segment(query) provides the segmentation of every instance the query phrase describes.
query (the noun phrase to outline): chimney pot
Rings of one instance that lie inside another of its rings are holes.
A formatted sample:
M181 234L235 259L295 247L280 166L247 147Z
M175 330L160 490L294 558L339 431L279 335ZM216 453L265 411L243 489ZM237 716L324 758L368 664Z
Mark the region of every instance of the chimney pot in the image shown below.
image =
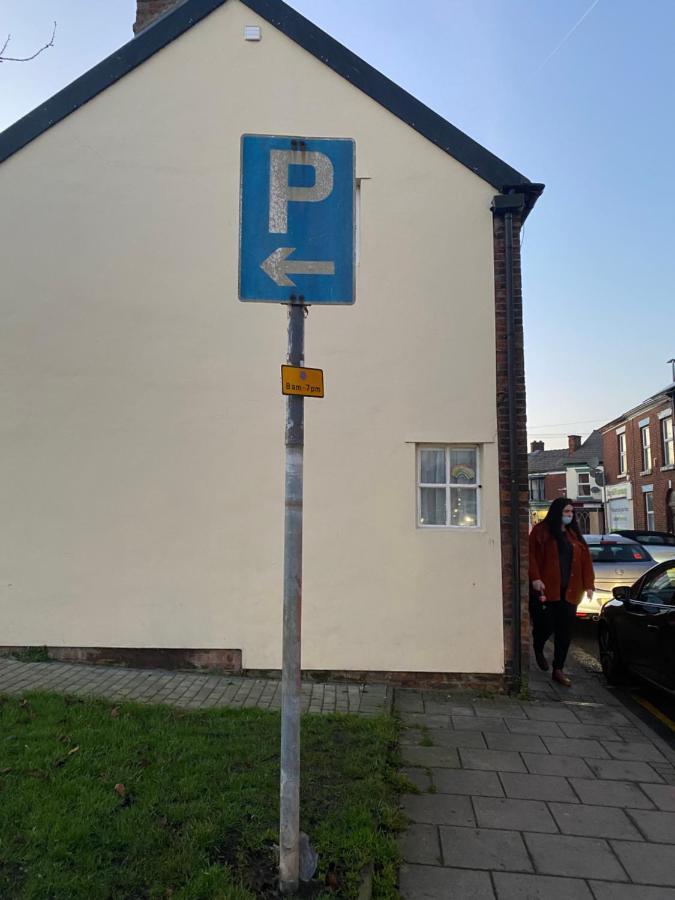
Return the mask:
M530 447L531 445L531 452L533 453L537 452L544 451L544 441L532 441Z

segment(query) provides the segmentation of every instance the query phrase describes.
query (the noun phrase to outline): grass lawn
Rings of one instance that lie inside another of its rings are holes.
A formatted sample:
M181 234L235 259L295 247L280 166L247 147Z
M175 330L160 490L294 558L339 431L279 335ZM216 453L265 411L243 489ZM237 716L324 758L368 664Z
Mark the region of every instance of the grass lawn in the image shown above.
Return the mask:
M276 872L272 845L278 840L279 714L255 709L193 711L129 704L114 705L103 701L34 693L23 700L0 696L0 899L5 900L127 900L159 898L218 900L276 896L273 882ZM363 866L374 864L373 897L395 898L398 859L395 831L400 825L395 767L396 723L388 716L370 719L341 715L303 717L302 730L301 826L319 853L318 886L311 896L356 897Z

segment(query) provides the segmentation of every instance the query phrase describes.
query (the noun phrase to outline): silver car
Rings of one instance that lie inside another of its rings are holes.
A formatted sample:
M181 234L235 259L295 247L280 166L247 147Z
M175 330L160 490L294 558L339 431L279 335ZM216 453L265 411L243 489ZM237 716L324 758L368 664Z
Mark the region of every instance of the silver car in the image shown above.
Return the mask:
M656 562L666 562L675 559L675 535L665 532L661 532L645 530L624 530L615 533L628 538L637 542L643 546Z
M618 535L590 535L583 535L589 547L595 574L595 590L591 599L584 595L577 609L577 617L597 619L604 604L613 598L612 591L614 587L631 585L646 572L655 565L655 561L643 546L625 537Z

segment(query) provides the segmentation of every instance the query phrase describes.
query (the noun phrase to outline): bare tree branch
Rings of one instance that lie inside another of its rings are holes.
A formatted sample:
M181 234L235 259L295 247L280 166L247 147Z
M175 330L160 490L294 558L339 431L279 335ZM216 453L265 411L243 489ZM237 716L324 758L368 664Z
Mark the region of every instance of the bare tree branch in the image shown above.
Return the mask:
M9 61L20 62L24 62L33 60L48 48L53 47L57 24L54 20L52 35L48 43L47 43L30 56L22 58L15 58L4 56L4 53L11 39L11 33L7 38L0 52L0 63Z

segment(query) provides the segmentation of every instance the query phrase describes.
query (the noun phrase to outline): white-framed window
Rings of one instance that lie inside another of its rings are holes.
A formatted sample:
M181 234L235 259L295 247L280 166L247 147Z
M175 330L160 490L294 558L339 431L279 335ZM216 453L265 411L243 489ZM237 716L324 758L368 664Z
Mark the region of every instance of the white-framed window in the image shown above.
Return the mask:
M650 440L650 429L648 424L640 428L641 442L642 471L650 471L652 466L652 460Z
M655 530L655 520L653 500L653 492L649 491L644 493L646 520L646 530Z
M626 438L625 431L617 435L618 457L618 464L619 474L626 474L627 470L626 447Z
M673 422L672 415L661 419L661 431L663 459L663 465L675 465L675 448L673 430Z
M419 527L452 528L476 528L480 526L480 475L479 471L480 457L478 446L432 445L417 445L417 519Z
M578 497L583 498L581 497L590 498L591 496L590 474L588 473L578 472Z
M533 501L545 501L545 476L530 476L529 481L529 498Z

